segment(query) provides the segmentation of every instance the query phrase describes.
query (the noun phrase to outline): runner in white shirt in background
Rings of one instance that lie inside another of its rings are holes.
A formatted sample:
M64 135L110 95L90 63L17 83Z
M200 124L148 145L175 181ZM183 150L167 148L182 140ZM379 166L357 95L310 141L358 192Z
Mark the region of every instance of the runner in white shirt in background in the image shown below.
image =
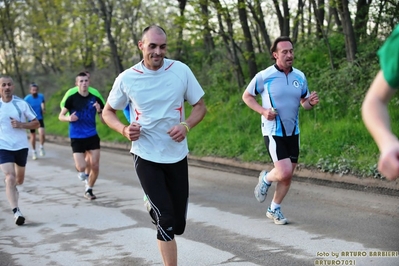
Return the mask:
M11 77L5 76L0 77L0 92L1 96L0 101L0 167L5 176L6 191L6 195L14 214L15 222L18 225L24 225L25 219L19 208L18 203L19 194L16 186L23 184L25 175L25 168L27 161L29 147L29 143L26 129L35 129L39 128L40 124L35 113L30 105L22 99L13 95L14 91L14 83Z

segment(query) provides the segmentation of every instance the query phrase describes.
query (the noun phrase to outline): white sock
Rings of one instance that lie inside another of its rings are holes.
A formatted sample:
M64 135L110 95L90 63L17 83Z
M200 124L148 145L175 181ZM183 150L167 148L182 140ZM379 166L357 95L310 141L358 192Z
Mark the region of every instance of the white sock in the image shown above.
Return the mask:
M263 181L269 186L270 186L272 182L269 182L267 179L268 172L265 176L264 174Z
M273 212L275 209L280 208L280 204L278 204L273 201L272 200L270 207Z

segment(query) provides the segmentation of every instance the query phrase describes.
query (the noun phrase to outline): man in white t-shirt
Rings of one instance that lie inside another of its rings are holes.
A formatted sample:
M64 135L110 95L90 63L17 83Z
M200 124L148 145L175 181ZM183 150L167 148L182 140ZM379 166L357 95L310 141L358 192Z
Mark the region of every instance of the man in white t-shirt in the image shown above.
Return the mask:
M19 194L16 186L20 185L24 182L25 172L25 168L28 156L29 144L26 129L38 129L40 124L35 113L30 105L22 99L13 95L14 91L14 82L9 76L4 76L0 78L0 165L1 169L5 176L6 195L14 214L15 222L18 225L24 225L25 219L18 206L18 200Z
M165 265L177 265L177 249L174 236L183 234L185 228L188 199L188 166L187 161L188 147L186 137L187 133L202 120L206 113L206 108L203 98L204 92L189 67L181 62L165 58L167 43L166 33L161 27L153 25L144 29L142 37L138 45L143 54L143 60L137 64L121 73L115 80L103 111L103 117L108 126L120 133L132 142L131 152L133 156L136 172L148 201L147 208L157 229L158 247ZM117 118L116 111L124 109L129 104L131 125L125 125ZM185 119L184 105L185 101L193 107L189 116Z

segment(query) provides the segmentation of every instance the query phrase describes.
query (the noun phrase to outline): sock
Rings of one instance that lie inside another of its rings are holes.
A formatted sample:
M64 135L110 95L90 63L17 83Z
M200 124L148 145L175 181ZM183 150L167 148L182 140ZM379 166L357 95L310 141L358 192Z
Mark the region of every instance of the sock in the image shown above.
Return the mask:
M280 204L278 204L273 201L272 200L270 207L273 212L275 209L280 208Z
M267 184L266 185L270 186L272 183L273 182L269 182L267 179L267 177L268 173L263 177L263 181Z
M12 209L13 213L15 214L19 209L17 206L16 208Z
M86 192L91 189L93 188L87 185L86 186Z

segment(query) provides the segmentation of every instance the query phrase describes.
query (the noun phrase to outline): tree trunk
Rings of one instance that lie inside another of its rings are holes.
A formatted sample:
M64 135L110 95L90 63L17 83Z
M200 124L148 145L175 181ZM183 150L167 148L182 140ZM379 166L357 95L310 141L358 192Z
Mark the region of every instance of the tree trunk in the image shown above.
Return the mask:
M248 25L248 21L246 9L246 5L245 0L238 0L238 11L239 17L243 32L245 40L246 49L246 53L244 54L244 58L246 58L248 66L250 78L254 77L257 73L257 67L255 59L255 54L253 46L252 38L250 30Z
M289 18L290 16L289 12L288 1L286 0L282 0L283 10L283 15L282 13L279 5L279 1L277 0L273 0L273 4L274 4L276 10L276 14L278 19L280 31L280 36L289 36L290 32L290 27L289 22L290 22Z
M353 63L356 58L357 47L356 44L356 40L349 9L348 6L348 0L341 0L341 2L339 6L339 10L341 17L342 24L344 36L345 36L345 45L346 57L348 62Z
M177 29L178 35L176 43L176 50L174 55L174 59L178 60L182 60L183 40L183 31L185 23L184 13L185 11L185 7L187 3L187 0L178 0L179 4L179 12L180 10L179 20L177 24Z
M119 55L118 48L118 47L112 33L112 23L113 11L113 7L112 3L106 2L108 0L98 0L99 5L100 7L99 12L100 17L103 19L105 32L106 32L109 45L111 52L111 58L114 64L115 70L115 72L117 75L125 70L122 64L122 61Z
M292 40L295 44L298 40L299 30L299 25L301 25L303 31L303 24L299 22L302 21L303 21L303 13L304 1L302 0L298 0L298 5L297 3L298 8L297 13L294 20L294 24L292 32Z
M313 6L315 18L316 18L316 35L318 39L322 39L323 37L323 29L325 13L324 6L325 5L324 0L318 0L316 5L316 3L315 0L311 0L310 3Z
M266 44L267 51L271 56L270 48L272 44L271 43L270 37L268 33L264 19L264 15L262 10L260 1L259 0L255 0L255 6L254 6L250 3L248 3L248 6L256 22L259 27L264 43ZM261 49L260 52L262 51Z
M369 9L372 2L372 0L358 0L357 3L357 9L354 26L356 41L359 42L359 41L367 36L367 24L369 19L368 12L369 14Z
M209 24L209 15L208 4L208 0L200 0L200 6L202 14L202 20L201 22L204 28L203 31L203 37L206 53L208 55L210 55L213 50L214 50L215 46L211 33L211 28ZM212 59L212 56L209 56L209 59Z
M239 58L238 57L237 50L234 39L234 33L232 20L230 15L227 9L224 9L218 0L210 0L216 5L217 15L220 32L219 34L221 35L229 58L232 61L233 67L239 88L243 87L245 85L244 76ZM224 29L224 24L225 22L228 28L228 34ZM223 19L224 16L224 21Z

